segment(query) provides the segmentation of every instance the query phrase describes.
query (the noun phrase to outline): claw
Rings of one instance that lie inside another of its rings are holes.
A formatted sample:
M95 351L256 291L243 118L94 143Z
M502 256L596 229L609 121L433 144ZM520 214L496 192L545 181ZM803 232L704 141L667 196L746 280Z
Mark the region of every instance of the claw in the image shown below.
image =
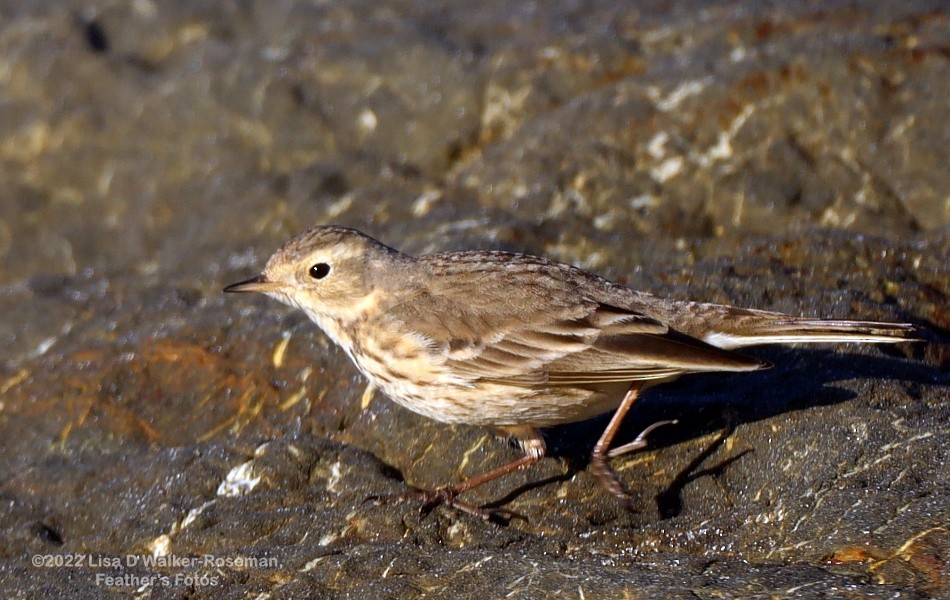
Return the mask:
M599 481L603 487L621 501L629 505L633 506L633 496L626 488L609 465L604 455L595 455L591 457L590 470Z

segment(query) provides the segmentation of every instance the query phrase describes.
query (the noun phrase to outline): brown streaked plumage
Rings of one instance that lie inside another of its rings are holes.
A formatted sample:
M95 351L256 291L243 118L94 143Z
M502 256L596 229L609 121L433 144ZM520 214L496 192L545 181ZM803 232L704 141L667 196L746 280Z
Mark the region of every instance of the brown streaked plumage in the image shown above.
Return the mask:
M625 498L627 493L607 464L607 458L645 447L644 435L663 422L651 426L629 444L610 450L610 444L623 418L644 388L688 373L752 371L768 367L765 362L734 352L733 348L766 343L803 342L894 342L915 340L916 330L911 324L810 319L722 305L669 300L634 291L581 270L541 258L502 252L453 252L411 258L355 230L329 225L312 229L286 243L269 259L261 276L224 288L229 292L261 292L302 310L342 347L366 377L399 405L438 421L490 427L517 438L526 452L523 458L458 484L416 494L430 505L442 502L485 518L488 512L456 500L457 494L540 460L546 449L538 428L586 419L611 410L617 410L592 454L591 467L610 492Z

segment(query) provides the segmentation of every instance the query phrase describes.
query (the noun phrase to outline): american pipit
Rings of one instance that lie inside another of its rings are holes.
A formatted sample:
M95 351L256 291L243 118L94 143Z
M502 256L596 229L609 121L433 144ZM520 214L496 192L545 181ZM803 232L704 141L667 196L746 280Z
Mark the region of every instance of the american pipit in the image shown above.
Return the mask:
M662 422L650 426L631 443L609 449L623 418L645 388L689 373L754 371L770 366L764 361L734 352L734 348L759 344L795 342L896 342L914 340L917 332L911 324L813 319L722 305L671 300L629 289L573 267L532 256L500 252L468 251L410 257L355 230L328 225L314 228L284 244L268 261L262 275L224 288L228 292L261 292L304 311L348 355L364 375L394 401L408 409L438 421L489 427L515 438L526 454L522 458L454 485L413 494L430 507L441 502L485 518L488 512L455 499L458 494L541 460L547 448L538 428L583 420L615 409L615 414L591 453L591 469L610 492L624 499L628 494L607 463L608 458L645 447L645 435Z

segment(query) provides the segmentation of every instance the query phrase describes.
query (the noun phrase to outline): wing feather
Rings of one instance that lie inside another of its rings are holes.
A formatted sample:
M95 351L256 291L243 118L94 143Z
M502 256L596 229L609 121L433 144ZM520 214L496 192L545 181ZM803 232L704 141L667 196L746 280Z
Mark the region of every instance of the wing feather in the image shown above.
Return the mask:
M493 337L493 343L476 344L470 341L453 340L449 346L465 347L467 351L447 360L446 365L450 370L480 380L518 386L580 386L670 378L686 372L750 370L764 365L760 361L714 347L706 343L672 331L659 322L639 314L603 304L593 304L587 314L571 319L559 319L540 324L520 323Z

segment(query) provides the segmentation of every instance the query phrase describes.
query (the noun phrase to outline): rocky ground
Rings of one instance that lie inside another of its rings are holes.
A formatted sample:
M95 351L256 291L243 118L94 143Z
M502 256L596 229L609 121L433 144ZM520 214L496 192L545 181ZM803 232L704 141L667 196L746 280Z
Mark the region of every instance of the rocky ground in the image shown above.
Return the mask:
M223 296L222 286L256 274L279 243L317 222L356 226L409 253L476 247L543 254L659 294L819 316L913 321L945 341L950 321L950 175L947 170L948 18L940 2L579 2L515 3L219 1L189 3L0 1L0 364L0 588L4 597L277 598L486 598L940 597L950 582L949 347L938 343L874 347L762 348L754 352L777 366L760 374L690 378L652 391L628 418L625 440L659 418L680 421L655 433L651 450L614 461L622 479L638 492L638 512L626 511L596 485L584 462L606 418L549 431L550 459L474 492L470 500L518 513L506 527L440 508L423 517L413 504L375 505L365 497L450 482L511 460L518 452L482 430L439 425L405 411L368 389L349 362L304 317L264 298ZM259 563L144 565L145 557L193 559L204 555Z

